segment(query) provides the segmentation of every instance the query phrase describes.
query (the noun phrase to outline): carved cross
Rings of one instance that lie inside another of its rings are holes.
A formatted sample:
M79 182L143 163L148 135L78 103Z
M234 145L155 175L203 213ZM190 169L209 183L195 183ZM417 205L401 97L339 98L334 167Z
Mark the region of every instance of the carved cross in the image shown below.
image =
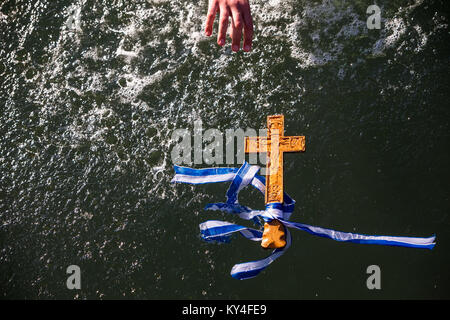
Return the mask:
M284 203L283 192L283 152L296 152L305 151L305 136L284 136L284 115L273 115L267 117L267 137L246 137L245 142L245 152L250 153L265 152L267 161L265 200L265 204L274 203ZM268 223L265 223L263 237L261 244L262 248L283 248L286 244L284 226L276 219Z

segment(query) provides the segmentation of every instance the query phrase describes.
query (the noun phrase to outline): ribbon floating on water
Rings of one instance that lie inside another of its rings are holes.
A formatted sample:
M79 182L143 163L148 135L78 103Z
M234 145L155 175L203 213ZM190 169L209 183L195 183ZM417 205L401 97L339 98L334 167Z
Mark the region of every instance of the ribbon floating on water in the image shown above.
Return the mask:
M255 210L239 204L238 197L239 191L250 184L265 195L265 178L257 174L261 167L245 163L239 168L218 168L196 169L178 166L174 165L175 175L171 182L176 183L201 184L232 181L226 194L227 199L226 203L214 203L206 205L205 210L217 210L236 215L245 220L252 220L256 225L261 226L260 218L267 222L277 218L286 228L286 247L274 249L269 256L260 260L236 264L231 271L231 277L242 280L252 278L256 276L278 258L291 246L292 238L288 228L302 230L314 235L323 237L338 241L355 243L384 245L431 249L435 246L435 235L426 238L370 235L342 232L315 226L289 221L291 215L294 209L295 202L288 194L284 193L284 203L267 203L265 210ZM199 224L202 239L206 241L229 242L233 233L239 233L246 238L253 241L262 241L262 231L224 221L210 220Z

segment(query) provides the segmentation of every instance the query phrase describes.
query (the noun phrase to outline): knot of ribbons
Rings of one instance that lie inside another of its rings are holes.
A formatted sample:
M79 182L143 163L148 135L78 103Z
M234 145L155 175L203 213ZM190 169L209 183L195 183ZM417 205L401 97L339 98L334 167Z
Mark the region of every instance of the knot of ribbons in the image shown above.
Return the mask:
M223 203L211 203L206 206L205 210L217 210L236 215L245 220L252 220L256 225L261 226L261 219L265 221L278 220L284 225L286 233L286 247L274 249L269 256L260 260L235 264L231 271L231 276L240 280L252 278L256 276L284 253L291 246L292 238L288 228L302 230L314 235L328 238L336 241L396 246L431 249L435 246L435 235L426 238L412 237L383 236L367 235L342 232L295 222L289 221L291 215L294 209L295 202L288 194L284 192L284 203L270 203L266 205L265 210L253 210L246 206L240 205L238 201L238 193L245 187L250 184L265 195L265 178L257 174L261 167L245 163L239 168L218 168L196 169L178 166L174 165L175 175L171 182L178 183L200 184L224 182L232 181L226 193L227 201ZM224 221L214 220L209 220L199 225L202 239L206 241L229 242L232 234L239 233L246 238L253 241L262 241L262 231Z

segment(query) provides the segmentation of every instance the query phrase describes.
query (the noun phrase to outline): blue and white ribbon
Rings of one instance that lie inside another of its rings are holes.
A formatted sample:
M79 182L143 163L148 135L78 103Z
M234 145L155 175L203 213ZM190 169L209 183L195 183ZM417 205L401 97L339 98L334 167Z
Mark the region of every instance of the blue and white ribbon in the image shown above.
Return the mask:
M200 224L200 227L202 238L207 241L211 241L228 242L230 235L236 232L240 232L244 237L250 240L257 241L262 241L262 231L238 225L223 221L210 220Z
M256 225L261 225L260 218L267 222L277 218L285 227L286 235L286 246L275 250L265 259L237 264L233 266L231 273L233 277L241 280L255 277L281 255L290 247L292 239L288 228L302 230L314 235L328 238L336 241L396 246L431 249L435 246L435 235L427 238L387 236L375 236L344 232L288 221L294 209L295 201L284 192L284 203L268 203L264 211L251 209L238 203L238 192L250 184L265 194L265 178L256 174L261 168L244 163L240 168L220 168L196 169L174 166L175 175L171 182L198 184L232 181L226 194L227 199L226 203L214 203L206 205L205 210L219 210L236 215L245 220L252 220ZM200 224L201 237L206 241L229 242L231 235L238 232L247 239L259 242L262 238L262 231L223 221L211 220Z

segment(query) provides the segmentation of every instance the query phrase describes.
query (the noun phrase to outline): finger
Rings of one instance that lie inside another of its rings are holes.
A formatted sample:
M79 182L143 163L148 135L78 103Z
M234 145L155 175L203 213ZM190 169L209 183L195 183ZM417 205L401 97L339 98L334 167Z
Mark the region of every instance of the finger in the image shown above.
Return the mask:
M205 32L206 35L209 36L212 34L213 25L217 11L218 11L218 4L217 0L211 0L208 11L206 19Z
M225 45L227 27L228 25L229 16L228 11L225 5L221 6L220 7L220 12L219 29L217 43L221 46Z
M233 7L231 8L232 18L232 50L236 52L239 51L241 41L243 24L243 20L241 15L237 7Z
M232 39L233 33L232 34L233 24L233 19L231 10L229 7L227 8L229 17L231 17L231 22L228 27L227 32L228 36L229 34L230 39Z
M242 14L244 22L244 43L243 45L244 51L250 51L252 46L253 30L253 23L251 14L250 7L248 4L247 6L243 7Z

